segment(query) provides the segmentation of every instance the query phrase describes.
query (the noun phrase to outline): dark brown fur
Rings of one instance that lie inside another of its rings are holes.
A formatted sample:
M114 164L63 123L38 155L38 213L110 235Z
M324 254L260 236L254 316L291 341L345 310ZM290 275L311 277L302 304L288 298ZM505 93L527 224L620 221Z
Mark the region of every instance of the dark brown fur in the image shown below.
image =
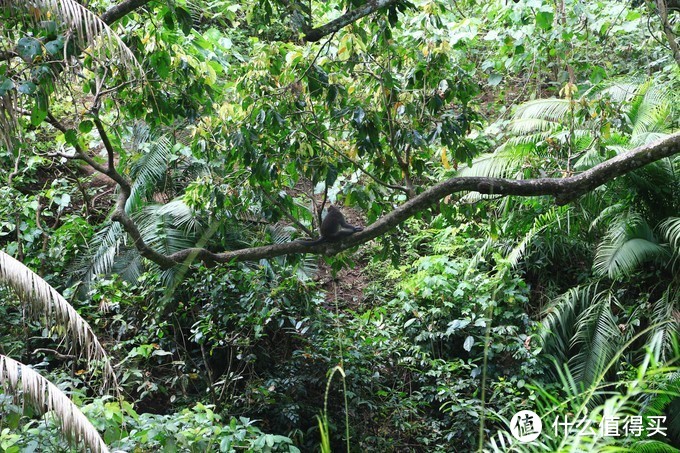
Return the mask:
M320 232L321 236L319 239L310 241L308 240L300 240L306 245L316 245L323 242L329 242L336 241L363 230L363 228L349 224L340 210L331 204L328 209L327 213L320 226Z

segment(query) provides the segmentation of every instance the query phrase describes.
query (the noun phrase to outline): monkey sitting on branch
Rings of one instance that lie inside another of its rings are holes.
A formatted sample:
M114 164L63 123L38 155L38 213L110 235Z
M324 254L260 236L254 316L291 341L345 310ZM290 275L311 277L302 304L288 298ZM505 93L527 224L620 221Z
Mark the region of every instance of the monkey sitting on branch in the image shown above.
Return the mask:
M327 213L320 226L320 230L321 238L314 240L297 240L305 245L312 246L326 242L333 242L349 236L364 229L362 227L354 226L348 223L347 222L343 214L338 208L331 204L328 209Z

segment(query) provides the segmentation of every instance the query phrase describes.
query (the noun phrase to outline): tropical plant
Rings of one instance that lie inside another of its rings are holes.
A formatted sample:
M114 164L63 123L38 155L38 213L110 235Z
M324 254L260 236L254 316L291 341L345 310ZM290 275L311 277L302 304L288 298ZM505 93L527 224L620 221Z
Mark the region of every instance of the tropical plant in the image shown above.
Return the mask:
M542 423L541 435L534 441L527 443L521 442L509 433L511 420L499 414L495 417L505 425L490 439L488 446L492 452L509 451L529 452L542 451L569 452L582 451L642 451L677 452L676 448L663 441L667 439L675 443L680 426L675 409L680 399L678 388L678 369L676 365L663 365L654 360L654 354L651 350L645 353L638 367L627 370L624 377L612 382L604 376L610 372L609 366L618 361L618 356L626 353L629 343L620 347L610 362L603 367L591 383L585 386L572 374L569 367L554 363L558 378L555 386L531 385L534 395L532 409L540 416ZM612 393L611 388L621 389ZM519 407L514 412L525 408Z
M77 350L83 352L88 362L102 361L104 371L104 384L110 379L117 388L116 375L111 365L110 360L90 326L60 294L35 273L0 250L0 284L10 286L32 314L43 317L47 320L47 325L58 326L63 329L62 335L73 342ZM54 412L60 421L64 433L76 443L83 441L84 445L97 452L108 452L107 448L97 431L80 411L60 389L29 367L0 354L0 383L6 392L23 397L42 413Z
M0 354L0 383L4 392L14 395L17 399L22 398L41 414L53 413L58 420L63 434L76 445L81 444L85 448L98 453L107 453L109 450L97 430L82 412L68 397L62 390L28 366L15 361L8 357ZM4 410L3 404L0 404L0 413L4 416L10 415L9 411ZM2 447L4 451L13 451L10 444Z

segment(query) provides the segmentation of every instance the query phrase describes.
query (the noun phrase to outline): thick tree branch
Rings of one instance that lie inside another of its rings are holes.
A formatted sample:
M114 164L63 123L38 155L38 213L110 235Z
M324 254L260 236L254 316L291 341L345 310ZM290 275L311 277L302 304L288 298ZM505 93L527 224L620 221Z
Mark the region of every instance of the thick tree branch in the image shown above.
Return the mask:
M162 266L169 261L177 263L192 259L196 259L211 263L224 263L254 260L296 253L316 253L331 255L366 242L387 233L405 220L435 204L448 195L463 191L473 191L491 195L554 196L558 204L565 204L618 177L651 163L680 153L680 132L652 143L619 155L580 174L565 178L541 178L524 180L478 177L454 177L436 185L408 201L398 208L363 230L342 241L309 246L296 242L244 249L220 253L213 253L207 250L194 248L177 252L164 259L163 263L153 260Z
M304 40L307 42L316 42L329 34L336 32L346 26L365 16L366 16L380 9L391 5L397 2L399 0L369 0L368 2L360 7L348 12L334 20L320 27L312 29L305 33Z
M124 16L138 8L142 7L151 2L151 0L125 0L119 4L109 8L106 12L101 15L101 19L108 25L110 25Z

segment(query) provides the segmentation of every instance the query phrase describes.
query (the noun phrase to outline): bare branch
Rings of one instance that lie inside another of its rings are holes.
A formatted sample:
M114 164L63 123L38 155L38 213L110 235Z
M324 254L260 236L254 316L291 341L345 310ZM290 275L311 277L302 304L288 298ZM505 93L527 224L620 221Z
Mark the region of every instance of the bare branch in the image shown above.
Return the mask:
M139 251L141 255L165 268L171 267L179 263L157 252L149 247L143 239L138 227L127 214L125 208L127 201L131 195L132 187L130 182L115 169L115 150L99 117L95 113L93 120L108 155L108 163L107 168L97 162L82 149L79 145L75 144L76 154L71 157L62 153L52 153L70 159L79 159L84 161L97 171L107 176L118 184L120 191L112 217L113 221L118 221L133 240L135 248ZM57 120L52 114L48 113L47 120L52 126L64 133L67 131L66 127Z

